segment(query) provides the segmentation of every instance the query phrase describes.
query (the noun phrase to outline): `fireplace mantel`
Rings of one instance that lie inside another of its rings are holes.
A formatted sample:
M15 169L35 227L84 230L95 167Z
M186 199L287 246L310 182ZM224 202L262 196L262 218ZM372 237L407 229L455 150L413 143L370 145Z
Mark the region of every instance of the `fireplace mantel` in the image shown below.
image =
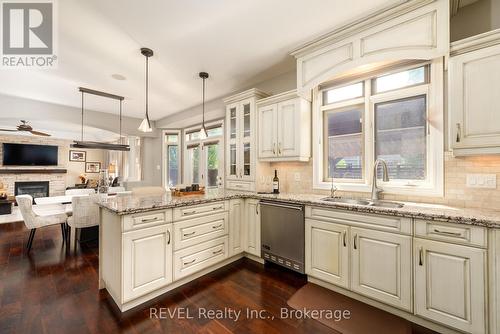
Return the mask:
M56 168L36 168L10 167L6 168L4 167L0 167L0 174L63 174L67 173L67 169L55 167Z

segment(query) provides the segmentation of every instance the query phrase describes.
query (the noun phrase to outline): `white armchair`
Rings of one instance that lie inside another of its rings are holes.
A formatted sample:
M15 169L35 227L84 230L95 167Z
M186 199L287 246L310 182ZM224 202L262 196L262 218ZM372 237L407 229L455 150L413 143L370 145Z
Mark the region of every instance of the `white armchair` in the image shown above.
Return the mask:
M92 195L88 196L82 195L84 196L74 196L72 199L73 212L72 216L67 219L67 222L70 228L68 241L69 239L72 249L76 243L77 231L79 232L81 228L90 227L99 225L99 208L97 204L97 195Z
M28 195L19 195L15 198L26 227L30 230L30 234L26 248L28 253L31 249L31 248L36 230L38 228L54 225L60 224L63 238L63 243L65 240L65 225L67 220L67 216L62 209L60 213L52 213L47 215L43 215L36 213L33 209L33 200L32 196Z
M65 191L65 195L68 196L88 195L94 194L96 193L94 189L90 188L84 188L80 189L69 189Z
M119 186L115 187L109 187L108 190L108 194L115 194L119 193L124 192L126 191L125 187Z

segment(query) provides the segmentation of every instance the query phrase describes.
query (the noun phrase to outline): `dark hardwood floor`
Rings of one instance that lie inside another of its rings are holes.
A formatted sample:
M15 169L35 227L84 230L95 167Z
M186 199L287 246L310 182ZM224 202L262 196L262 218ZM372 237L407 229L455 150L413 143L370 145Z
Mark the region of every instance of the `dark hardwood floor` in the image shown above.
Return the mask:
M338 333L312 319L280 319L280 309L287 306L286 302L306 281L304 277L272 266L263 266L252 261L243 259L160 297L148 304L123 314L119 312L107 292L98 290L98 247L96 242L83 244L76 252L67 253L62 243L59 226L40 229L36 235L30 255L25 254L24 248L29 234L22 224L2 224L0 228L0 333L170 333ZM235 310L265 310L265 315L275 319L251 319L242 315L238 322L228 318L211 320L197 316L200 309L223 311L225 307ZM169 317L167 308L171 311L187 312L195 319L185 319L187 315L182 313ZM164 318L149 317L151 312Z

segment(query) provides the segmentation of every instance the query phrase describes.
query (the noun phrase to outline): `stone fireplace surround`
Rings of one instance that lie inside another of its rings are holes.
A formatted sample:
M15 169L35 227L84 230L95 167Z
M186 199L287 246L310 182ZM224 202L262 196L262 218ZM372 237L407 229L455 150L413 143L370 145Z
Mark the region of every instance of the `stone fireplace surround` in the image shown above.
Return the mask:
M0 180L4 185L9 195L15 195L15 182L28 182L49 181L49 196L57 196L65 194L67 179L67 174L59 172L54 172L54 169L66 169L68 165L68 160L70 145L71 141L58 139L47 137L39 137L19 135L0 135L0 169L3 171L0 175ZM6 142L11 143L19 143L49 145L54 145L58 146L58 160L59 166L41 167L38 166L34 167L27 166L23 167L7 166L3 166L2 155L2 143ZM11 169L21 169L40 170L40 172L20 173L13 170L10 172Z

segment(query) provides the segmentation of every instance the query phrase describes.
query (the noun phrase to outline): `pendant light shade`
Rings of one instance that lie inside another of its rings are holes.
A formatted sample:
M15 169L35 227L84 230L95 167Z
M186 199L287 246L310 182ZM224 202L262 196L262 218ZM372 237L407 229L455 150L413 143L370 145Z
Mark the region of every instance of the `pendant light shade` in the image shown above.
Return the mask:
M141 123L138 129L139 131L144 132L152 132L153 130L151 126L150 120L149 117L148 109L149 79L149 58L154 54L152 50L148 48L141 48L141 54L146 57L146 83L145 88L146 86L145 102L146 100L145 107L145 117Z
M200 131L200 139L206 139L208 136L207 131L205 125L205 81L209 76L210 75L206 72L200 72L198 77L202 78L202 118L202 125Z

